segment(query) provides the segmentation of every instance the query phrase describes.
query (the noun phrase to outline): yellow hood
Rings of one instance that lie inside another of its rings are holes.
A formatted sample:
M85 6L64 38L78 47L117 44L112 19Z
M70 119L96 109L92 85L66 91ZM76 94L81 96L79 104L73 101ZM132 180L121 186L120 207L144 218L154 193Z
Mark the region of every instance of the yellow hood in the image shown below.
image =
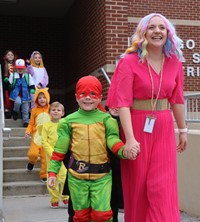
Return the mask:
M42 58L42 54L38 51L34 51L31 55L30 61L33 67L37 67L33 58L34 56L34 54L40 54L41 56L40 66L38 67L43 68L44 68L43 59Z

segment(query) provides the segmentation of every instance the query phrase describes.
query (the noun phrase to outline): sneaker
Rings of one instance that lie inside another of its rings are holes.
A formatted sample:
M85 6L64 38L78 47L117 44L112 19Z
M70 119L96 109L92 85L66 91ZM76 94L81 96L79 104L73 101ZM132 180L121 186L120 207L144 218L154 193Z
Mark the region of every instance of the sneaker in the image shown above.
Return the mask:
M13 110L12 116L13 114L13 120L17 120L18 118L18 114L19 116L18 112L14 111Z
M68 199L64 199L66 200L63 200L64 205L68 205Z
M51 204L51 208L55 209L59 208L59 203L58 202L54 202L52 203Z
M26 127L28 126L28 123L24 123L23 126Z
M46 183L47 183L47 178L43 178L42 177L41 182ZM55 203L56 203L56 202L55 201Z
M26 167L27 171L32 171L32 170L34 166L34 164L28 163Z

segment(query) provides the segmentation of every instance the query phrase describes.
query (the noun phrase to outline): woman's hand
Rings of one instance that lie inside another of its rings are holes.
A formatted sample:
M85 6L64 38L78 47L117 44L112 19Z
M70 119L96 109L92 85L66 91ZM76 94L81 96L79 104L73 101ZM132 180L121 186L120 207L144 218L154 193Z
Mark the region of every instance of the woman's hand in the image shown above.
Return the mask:
M186 132L179 132L179 144L177 146L177 152L182 152L186 149L187 145L187 127L185 122L184 105L185 104L171 104L171 108L177 124L179 130L186 130Z
M139 155L140 151L140 143L139 143L133 138L134 139L130 139L126 141L124 151L123 149L123 154L126 158L131 160L135 160L138 155Z
M187 144L188 143L187 138L187 133L179 133L179 144L177 146L177 152L181 152L180 153L186 150Z

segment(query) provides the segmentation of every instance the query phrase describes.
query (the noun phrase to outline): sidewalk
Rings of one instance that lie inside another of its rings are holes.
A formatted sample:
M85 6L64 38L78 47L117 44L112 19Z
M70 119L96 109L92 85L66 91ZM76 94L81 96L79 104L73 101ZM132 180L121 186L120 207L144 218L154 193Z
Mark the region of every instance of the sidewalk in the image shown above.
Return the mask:
M48 195L44 195L42 196L36 196L14 197L8 197L3 199L3 213L5 220L5 222L67 222L68 220L68 214L66 206L63 205L65 204L60 203L60 208L58 209L54 209L50 208L49 202L49 198L50 199ZM181 222L199 222L200 220L194 217L190 217L190 216L184 213L181 213ZM119 213L119 222L124 222L124 215L123 213Z
M3 199L3 213L5 220L5 222L68 222L68 211L66 207L62 202L60 202L60 206L58 209L54 209L50 208L50 204L49 202L50 198L49 195L44 195L42 196L37 196L11 197L7 197ZM123 222L123 213L119 213L119 222Z

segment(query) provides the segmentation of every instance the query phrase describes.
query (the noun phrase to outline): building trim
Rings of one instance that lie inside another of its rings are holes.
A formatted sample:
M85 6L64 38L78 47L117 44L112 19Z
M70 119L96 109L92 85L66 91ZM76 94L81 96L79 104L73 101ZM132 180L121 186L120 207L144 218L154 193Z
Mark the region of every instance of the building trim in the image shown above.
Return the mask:
M200 26L200 20L185 20L175 19L171 19L169 20L173 23L172 24L176 25L191 26ZM136 17L128 17L128 22L131 23L138 23L141 19L142 18Z

